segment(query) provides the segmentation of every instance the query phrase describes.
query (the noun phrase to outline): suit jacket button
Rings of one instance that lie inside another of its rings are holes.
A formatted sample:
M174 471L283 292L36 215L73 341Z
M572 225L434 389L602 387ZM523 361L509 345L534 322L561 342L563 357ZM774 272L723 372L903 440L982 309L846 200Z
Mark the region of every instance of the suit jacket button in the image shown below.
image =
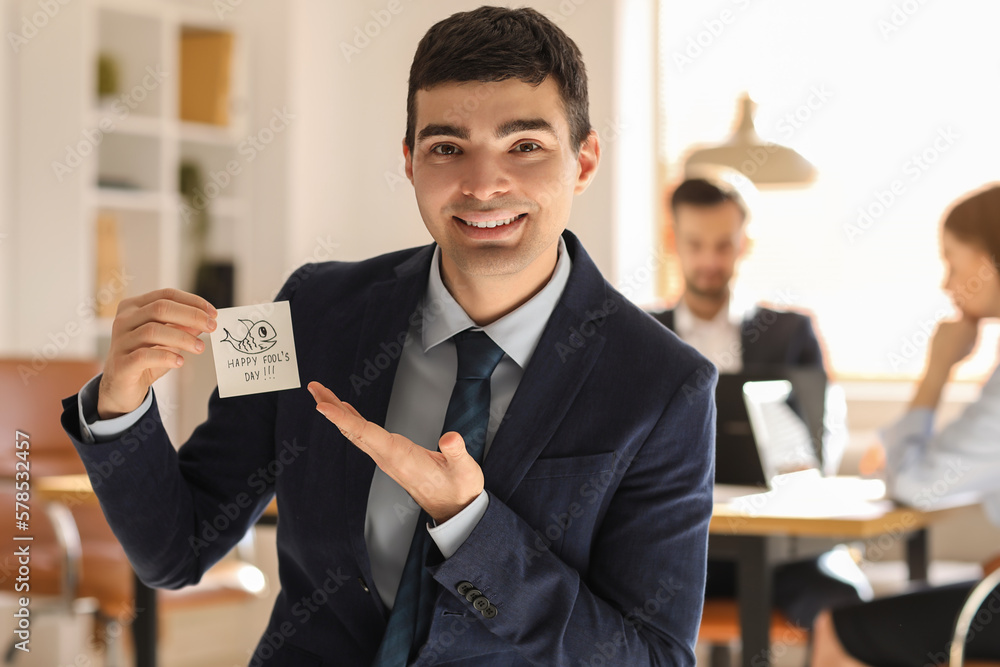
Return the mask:
M478 597L482 596L482 592L476 588L472 588L465 593L465 597L469 602L473 602Z
M491 606L490 601L484 596L480 596L473 601L473 605L476 610L482 612Z
M466 581L463 581L458 584L457 589L460 595L464 596L471 590L476 587L470 582Z
M487 608L481 611L482 615L486 618L489 619L493 618L497 615L498 611L494 605L490 604Z

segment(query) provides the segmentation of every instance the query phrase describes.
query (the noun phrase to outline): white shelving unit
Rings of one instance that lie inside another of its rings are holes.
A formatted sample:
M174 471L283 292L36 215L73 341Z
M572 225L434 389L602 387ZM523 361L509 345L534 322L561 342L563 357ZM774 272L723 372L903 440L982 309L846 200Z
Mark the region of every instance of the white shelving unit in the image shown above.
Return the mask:
M246 34L235 20L219 21L209 3L202 8L164 0L79 0L65 5L20 53L17 61L19 130L17 212L24 247L45 248L45 253L20 263L16 312L33 313L20 331L22 353L43 363L53 356L104 356L110 337L110 319L95 316L98 297L96 227L98 216L114 216L125 296L133 296L168 285L192 291L195 267L190 248L190 228L181 214L184 200L178 192L181 162L196 161L205 181L238 157L239 142L245 140L248 114ZM234 34L227 127L183 121L179 116L181 34L186 30L224 31ZM248 179L233 178L208 203L211 228L207 246L209 259L231 261L235 267L234 300L238 303L246 291L245 265L250 252L244 231L249 228ZM97 99L98 56L108 54L118 66L118 92L105 99ZM182 374L170 373L156 387L162 403L177 405L177 389L185 380ZM75 275L72 284L56 284L49 278L51 266L59 266L59 276ZM20 12L28 16L38 9L34 0L23 0ZM169 406L163 416L169 432L177 418ZM39 318L37 303L51 304Z

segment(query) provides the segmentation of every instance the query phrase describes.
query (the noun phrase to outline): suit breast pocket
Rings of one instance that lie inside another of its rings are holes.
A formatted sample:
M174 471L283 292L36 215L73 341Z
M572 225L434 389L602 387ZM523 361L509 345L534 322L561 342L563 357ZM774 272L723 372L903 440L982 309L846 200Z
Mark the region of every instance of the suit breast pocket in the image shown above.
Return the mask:
M589 560L589 549L607 493L616 480L616 452L608 452L581 456L539 459L530 467L507 503L535 530L534 546L535 551L551 550L570 565L582 570Z

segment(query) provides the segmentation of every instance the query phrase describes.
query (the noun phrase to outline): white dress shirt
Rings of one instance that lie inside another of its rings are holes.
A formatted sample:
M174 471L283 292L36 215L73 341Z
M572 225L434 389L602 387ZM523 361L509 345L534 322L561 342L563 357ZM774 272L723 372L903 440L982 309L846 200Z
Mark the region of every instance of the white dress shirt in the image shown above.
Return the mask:
M400 358L387 411L385 429L400 434L429 449L436 449L457 374L457 352L451 336L470 327L479 328L446 289L440 274L440 247L434 249L427 290L420 303L422 318L412 329ZM492 441L550 316L563 291L571 270L571 260L560 236L556 267L548 283L526 303L482 329L505 353L491 378L490 416L483 457L489 454ZM409 494L377 467L371 485L365 521L365 538L376 588L387 607L393 604L420 510ZM137 410L110 420L97 420L96 408L100 374L81 389L79 403L81 432L85 442L114 440L141 418L152 403L152 389ZM488 509L488 498L485 490L475 501L450 520L427 529L445 558L450 557L464 542Z
M956 494L967 492L982 493L984 510L993 524L1000 525L1000 366L998 366L984 385L979 399L966 407L961 416L948 424L937 435L933 431L934 411L924 408L910 410L896 423L881 433L886 453L886 482L889 495L919 509L930 508Z
M740 328L747 313L744 309L734 307L734 302L730 298L712 320L705 320L695 315L688 307L685 301L682 297L674 309L674 329L678 336L697 350L717 367L720 373L739 373L742 369L742 348Z

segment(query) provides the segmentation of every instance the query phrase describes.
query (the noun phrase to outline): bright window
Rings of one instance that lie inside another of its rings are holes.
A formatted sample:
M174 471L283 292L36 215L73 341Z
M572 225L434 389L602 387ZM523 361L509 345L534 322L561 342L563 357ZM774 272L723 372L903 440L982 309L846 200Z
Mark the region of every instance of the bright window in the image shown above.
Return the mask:
M954 310L940 288L944 273L937 243L941 216L954 198L1000 177L1000 41L996 40L1000 3L967 0L954 2L845 0L835 3L805 3L792 0L727 0L710 4L662 0L660 8L660 159L675 186L691 145L721 142L731 135L739 94L747 90L758 105L755 125L762 138L793 147L818 167L818 183L802 190L762 190L751 199L753 250L740 269L739 288L765 300L813 311L834 368L841 377L916 377L924 364L930 322ZM959 378L981 377L995 364L997 327L990 326L973 358L960 369Z

